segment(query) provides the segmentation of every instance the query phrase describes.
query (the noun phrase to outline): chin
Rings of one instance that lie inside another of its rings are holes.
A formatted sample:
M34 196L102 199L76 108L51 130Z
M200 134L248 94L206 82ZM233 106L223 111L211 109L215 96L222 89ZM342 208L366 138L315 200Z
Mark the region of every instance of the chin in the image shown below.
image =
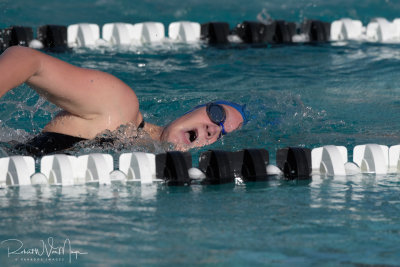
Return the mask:
M185 144L174 144L174 149L178 151L185 152L191 149L191 147L189 147Z
M180 141L179 138L173 136L169 130L168 127L165 127L161 135L160 140L162 142L164 142L172 144L174 149L178 151L186 151L190 149L190 147L187 147L189 146L185 144Z

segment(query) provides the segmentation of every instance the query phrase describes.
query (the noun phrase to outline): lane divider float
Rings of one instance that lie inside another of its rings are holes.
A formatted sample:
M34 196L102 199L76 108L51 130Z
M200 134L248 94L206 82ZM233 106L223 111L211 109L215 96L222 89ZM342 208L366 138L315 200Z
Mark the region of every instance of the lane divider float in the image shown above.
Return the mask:
M276 150L276 166L270 163L268 150L262 149L245 149L238 151L209 150L200 154L197 168L192 166L192 157L190 153L174 151L158 154L140 152L126 153L119 155L118 161L119 167L114 169L114 160L112 155L100 153L78 156L59 154L43 156L40 160L40 171L36 173L35 158L27 156L13 156L0 158L0 187L43 184L67 186L91 183L108 185L115 181L130 182L138 182L144 184L150 184L156 182L164 182L168 185L175 186L190 185L194 183L203 185L248 182L268 181L272 176L290 180L304 180L311 179L313 175L326 176L346 176L360 174L368 174L385 175L391 173L400 173L400 145L389 146L374 144L366 144L353 147L353 162L349 162L347 150L344 146L329 145L312 149L297 147L289 147Z
M123 46L170 43L195 43L200 41L213 45L222 45L243 43L248 44L275 44L329 42L358 41L363 42L400 43L400 18L389 21L384 18L374 18L365 27L361 21L348 18L344 18L331 22L325 22L317 20L306 20L300 23L290 22L282 20L276 20L265 23L257 21L245 21L232 28L225 22L209 22L201 24L196 22L186 21L178 21L168 24L168 37L166 37L164 24L157 22L145 22L133 24L119 22L104 24L100 30L100 25L88 23L80 23L67 26L61 25L44 25L37 28L35 40L33 28L24 26L12 26L5 29L0 29L0 52L13 45L28 46L39 49L46 49L58 51L64 51L76 47Z

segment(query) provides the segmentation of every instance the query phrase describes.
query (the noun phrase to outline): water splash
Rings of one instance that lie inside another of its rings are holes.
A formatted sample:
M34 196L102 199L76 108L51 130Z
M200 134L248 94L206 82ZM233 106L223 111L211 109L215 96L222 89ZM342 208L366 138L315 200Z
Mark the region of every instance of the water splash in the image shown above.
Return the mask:
M170 144L160 142L152 139L146 132L141 129L139 129L132 123L122 125L114 131L106 130L99 134L93 139L77 143L74 147L68 150L70 152L76 152L76 154L98 153L108 153L113 154L127 152L137 152L160 153L173 149Z
M274 21L273 20L270 14L268 13L266 8L263 8L261 12L259 14L258 12L257 19L258 21L263 23L266 24L270 24Z

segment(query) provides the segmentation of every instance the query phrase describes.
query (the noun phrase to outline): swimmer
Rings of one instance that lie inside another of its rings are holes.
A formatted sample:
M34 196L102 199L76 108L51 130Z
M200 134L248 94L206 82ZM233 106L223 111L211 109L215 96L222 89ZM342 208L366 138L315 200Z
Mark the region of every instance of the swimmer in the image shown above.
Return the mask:
M53 152L71 147L76 142L95 138L98 134L107 130L113 131L122 125L130 125L137 128L142 128L153 140L172 143L177 150L184 151L194 147L200 147L214 143L223 135L231 132L241 127L246 121L242 106L226 101L221 101L199 106L195 108L163 127L145 122L139 108L139 101L134 91L126 84L116 77L104 72L77 67L33 49L16 46L7 49L0 57L0 97L25 82L39 94L62 109L51 122L44 127L42 134L30 141L43 152ZM49 141L58 145L46 150Z

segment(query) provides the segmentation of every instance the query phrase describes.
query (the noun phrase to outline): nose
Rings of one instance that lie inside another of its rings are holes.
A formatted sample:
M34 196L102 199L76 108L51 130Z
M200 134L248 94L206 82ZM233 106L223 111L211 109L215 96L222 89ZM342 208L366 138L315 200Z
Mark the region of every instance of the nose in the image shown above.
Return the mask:
M206 132L207 136L206 137L207 139L211 139L215 137L215 136L219 136L221 130L219 126L215 124L208 124L210 125L206 125Z

